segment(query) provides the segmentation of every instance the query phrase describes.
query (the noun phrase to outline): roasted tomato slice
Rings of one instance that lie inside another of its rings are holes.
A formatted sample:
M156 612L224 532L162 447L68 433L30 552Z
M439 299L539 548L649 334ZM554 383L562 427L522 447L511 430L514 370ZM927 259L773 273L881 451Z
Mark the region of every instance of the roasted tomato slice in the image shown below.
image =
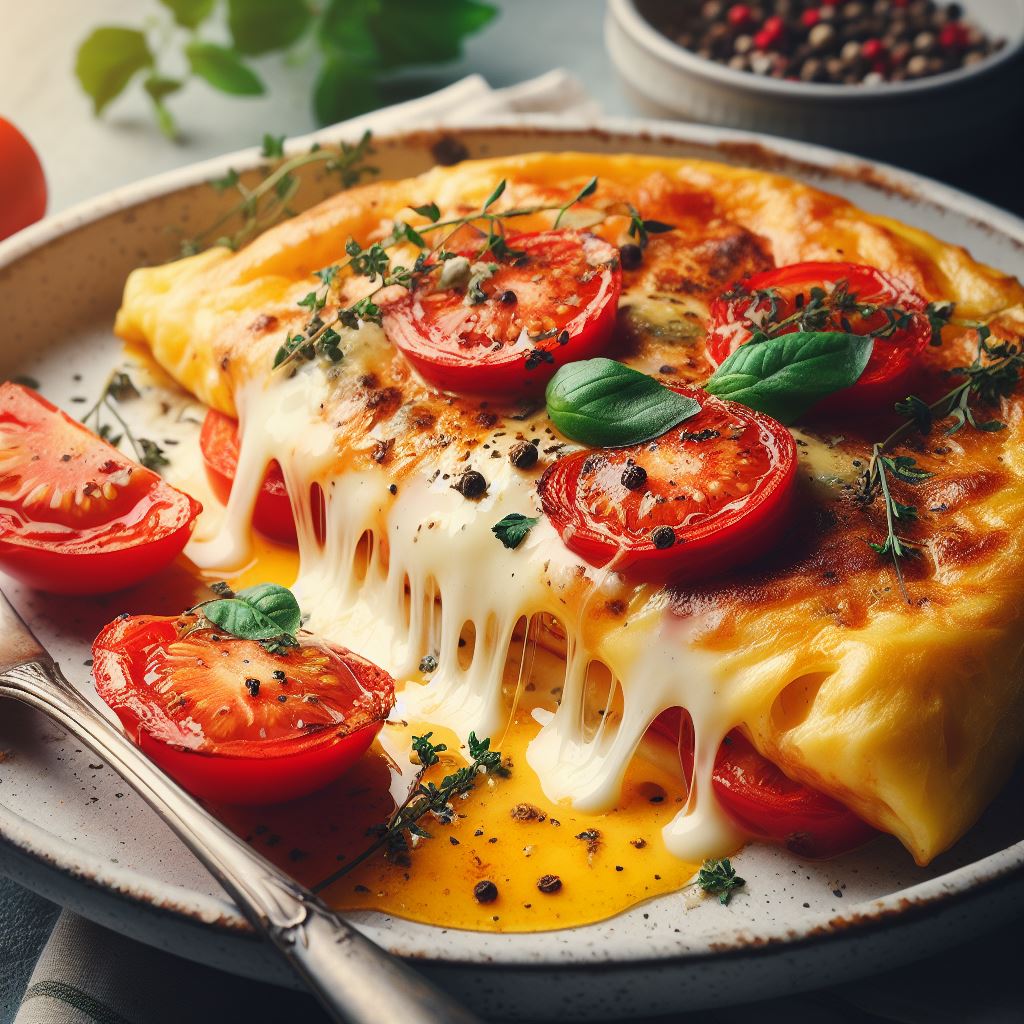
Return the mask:
M189 615L174 617L123 617L106 626L93 645L95 685L100 696L114 710L129 735L153 761L195 795L221 803L266 804L293 799L319 789L343 773L366 751L394 703L394 682L386 672L350 651L303 636L299 646L271 654L257 642L231 637Z
M120 589L140 581L167 565L185 546L201 508L200 503L163 481L159 475L133 462L35 392L11 382L0 385L0 568L32 587L59 593L100 593Z
M719 748L713 773L713 787L720 805L744 831L763 840L784 845L799 855L814 858L829 858L856 848L877 835L877 831L841 803L785 775L778 767L758 753L742 733L734 729ZM677 708L663 713L654 723L654 729L674 740L678 739L683 772L689 779L693 769L693 733L691 719Z
M686 582L723 572L769 551L786 527L795 480L797 448L790 432L775 420L737 404L716 399L696 388L676 387L680 393L694 398L702 405L699 413L655 440L625 448L573 453L550 466L538 483L542 507L568 547L593 565L606 565L650 579Z
M479 249L464 249L459 255L474 265L489 265L498 268L474 287L437 288L434 280L386 304L382 322L388 336L429 384L456 392L512 395L540 392L561 364L600 355L610 343L622 281L617 249L593 235L572 231L551 231L508 236L507 246L519 255L498 260L488 255L478 260Z
M217 498L223 503L227 503L237 470L239 455L238 423L233 419L211 408L207 414L201 430L200 445L208 480ZM253 525L262 533L277 540L294 543L296 539L296 531L291 503L278 462L272 462L268 468L257 497L253 515Z
M741 345L749 341L754 330L789 333L802 328L792 318L816 301L834 308L824 310L815 330L867 334L887 329L892 319L885 309L901 320L900 325L876 340L867 367L854 385L830 396L820 404L823 410L837 412L889 403L905 395L907 379L931 336L926 300L905 283L873 267L843 262L804 262L752 275L712 302L707 343L708 356L718 365Z

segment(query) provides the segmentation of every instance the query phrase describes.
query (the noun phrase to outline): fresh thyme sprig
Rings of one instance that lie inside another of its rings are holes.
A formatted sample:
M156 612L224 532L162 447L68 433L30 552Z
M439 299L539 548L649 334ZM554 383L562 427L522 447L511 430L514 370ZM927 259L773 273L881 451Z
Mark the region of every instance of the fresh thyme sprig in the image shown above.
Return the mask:
M907 456L890 456L882 454L883 446L875 443L869 464L862 477L860 497L867 504L880 495L883 500L886 520L886 537L883 543L869 542L869 546L880 555L891 557L901 594L906 602L910 602L900 562L918 551L921 546L918 542L899 534L897 524L901 522L914 522L917 518L917 506L903 504L893 497L890 487L890 476L909 484L916 485L931 477L931 473L919 467L914 458Z
M442 221L439 206L433 202L410 208L430 222L415 228L398 219L388 237L365 248L351 238L344 248L349 259L316 272L323 285L302 298L298 303L312 313L301 333L290 334L275 355L274 368L285 367L300 358L310 360L319 355L337 363L343 357L336 329L339 325L355 329L360 323L381 324L382 311L375 300L384 289L397 285L410 290L441 268L441 286L464 285L468 304L478 304L487 298L480 285L498 269L496 264L480 262L487 257L514 262L525 254L507 245L506 221L556 210L555 228L569 209L595 193L599 182L595 176L568 202L496 210L492 208L505 192L508 183L502 178L477 211ZM346 272L365 278L378 287L353 304L338 309L328 321L321 315L339 278ZM459 230L467 226L479 226L485 236L473 261L447 251L445 245ZM419 250L412 267L393 264L389 251L400 245L410 245ZM444 237L430 245L426 237L444 231ZM671 230L671 226L658 224L657 230Z
M699 870L696 883L704 892L717 895L720 903L727 906L734 890L744 887L746 883L744 879L738 876L729 859L705 859Z
M858 295L850 290L849 281L839 279L830 291L819 286L811 287L806 297L801 293L795 297L796 309L789 315L778 319L784 298L776 288L755 289L749 292L740 284L723 298L739 299L749 296L751 301L744 314L753 326L751 342L764 341L789 331L812 332L840 330L846 333L855 333L850 318L855 315L866 319L880 315L885 321L867 334L874 338L889 338L898 331L907 329L920 312L896 306L861 301ZM952 307L947 303L932 303L924 311L930 326L932 343L937 344ZM766 307L763 321L760 325L752 318L762 305Z
M235 250L264 230L295 213L290 205L301 185L295 171L313 164L322 164L325 171L338 176L340 187L345 190L357 184L366 176L377 173L377 169L365 162L373 153L371 146L371 134L368 130L355 145L342 142L338 148L325 148L316 144L307 152L284 159L284 136L264 135L261 155L269 160L279 161L254 188L247 187L233 168L226 175L209 183L220 192L235 191L241 198L205 229L181 244L182 256L194 255L211 245L221 245ZM233 232L227 229L238 220L240 224Z
M932 476L908 456L890 456L885 454L914 433L929 434L936 423L949 418L953 421L944 433L950 436L968 425L981 431L992 432L1004 429L1006 424L997 419L978 420L974 403L993 407L1016 390L1024 364L1024 352L1020 343L991 342L991 329L986 324L971 324L977 335L977 352L971 364L949 370L950 376L963 378L931 404L913 395L895 404L895 409L905 419L884 441L873 445L871 459L861 475L858 497L866 505L881 496L884 506L888 533L883 543L868 542L877 553L892 558L902 597L910 603L900 563L903 559L917 553L921 545L897 533L898 522L911 522L917 518L917 506L901 504L892 496L889 476L915 486ZM931 304L930 310L942 306L936 317L945 325L953 315L953 304Z
M115 370L107 379L98 398L82 418L80 422L116 448L125 437L131 446L137 461L145 467L154 471L170 464L163 450L154 440L135 435L117 407L118 403L140 397L140 393L127 373ZM106 417L112 417L123 433L115 433L116 429Z
M387 822L375 829L376 837L365 850L313 887L314 893L326 889L384 847L392 857L404 853L408 847L407 835L427 840L432 835L419 823L429 814L433 814L443 821L451 821L454 815L451 801L473 789L480 773L507 774L508 769L503 766L501 752L490 750L490 739L478 740L475 733L470 733L467 743L470 762L442 779L440 784L423 781L424 773L440 761L439 755L448 749L446 745L432 743L432 732L412 737L412 746L422 767L407 797Z

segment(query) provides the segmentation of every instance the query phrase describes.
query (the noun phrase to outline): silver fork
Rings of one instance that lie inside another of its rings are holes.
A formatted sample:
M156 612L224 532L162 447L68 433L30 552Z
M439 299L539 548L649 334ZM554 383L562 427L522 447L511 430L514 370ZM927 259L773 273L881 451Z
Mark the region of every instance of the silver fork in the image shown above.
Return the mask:
M83 742L116 770L157 812L219 882L258 932L266 936L335 1020L363 1024L400 1020L408 1024L472 1024L477 1018L408 967L366 938L314 895L260 855L204 809L143 754L66 680L55 663L0 591L0 697L11 697L39 710Z

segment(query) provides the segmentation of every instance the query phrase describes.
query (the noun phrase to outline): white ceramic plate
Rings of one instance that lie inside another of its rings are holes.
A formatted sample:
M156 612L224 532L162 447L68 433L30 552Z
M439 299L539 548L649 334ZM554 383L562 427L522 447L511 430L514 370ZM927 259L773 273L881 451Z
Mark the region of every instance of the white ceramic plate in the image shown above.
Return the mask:
M486 935L437 929L371 913L357 915L358 923L383 946L412 959L488 1016L592 1019L666 1012L750 999L848 979L926 954L1016 917L1024 907L1024 801L1015 782L967 838L925 870L917 869L896 841L882 839L841 860L815 865L771 849L751 846L735 859L748 888L725 909L709 899L691 908L682 894L659 899L604 923L574 930L524 935ZM0 829L0 868L32 888L108 926L166 950L251 977L293 983L273 953L259 944L216 884L117 776L48 722L11 704L0 715ZM0 374L35 376L48 396L74 411L97 387L121 353L110 328L125 276L137 264L163 261L176 253L175 229L187 233L209 222L224 200L203 183L231 165L242 169L259 163L254 151L165 175L92 201L0 245ZM932 182L808 146L694 126L624 123L574 129L538 118L376 140L377 162L386 177L404 177L461 152L476 156L546 149L649 152L716 159L781 171L966 245L979 260L1024 274L1024 222ZM86 660L92 635L131 599L124 596L82 601L44 597L10 585L4 587L72 679L91 693ZM330 183L310 180L299 195L306 206L330 190Z

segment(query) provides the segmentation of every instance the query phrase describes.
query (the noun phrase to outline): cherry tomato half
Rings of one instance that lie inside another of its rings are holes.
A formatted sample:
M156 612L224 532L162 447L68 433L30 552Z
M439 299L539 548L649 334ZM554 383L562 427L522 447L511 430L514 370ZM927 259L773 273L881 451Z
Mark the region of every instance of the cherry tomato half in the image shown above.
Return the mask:
M833 857L862 845L879 833L841 803L785 775L778 767L758 753L741 732L733 729L720 747L712 776L715 795L723 809L746 832L763 840L784 845L799 855L819 859ZM664 713L655 721L653 729L673 740L678 738L683 772L688 779L692 776L694 751L692 722L687 714L676 707Z
M848 411L856 407L886 405L906 395L906 380L931 337L925 299L900 280L870 266L839 262L805 262L754 274L715 300L711 305L707 345L708 356L719 365L735 350L750 340L753 329L766 330L808 307L814 288L834 297L838 286L849 299L844 310L835 310L814 330L869 334L885 328L890 321L883 311L861 313L855 306L887 307L905 313L907 321L885 337L876 337L870 361L855 384L824 399L819 406L830 412ZM781 327L779 333L790 333L799 329L795 322Z
M216 496L223 504L227 504L237 470L239 455L238 425L235 420L211 408L205 417L200 436L200 446L208 480ZM268 468L257 497L253 513L253 525L261 532L274 539L289 543L296 542L296 529L290 500L279 464L275 460Z
M394 682L386 672L350 651L303 636L299 646L271 654L257 642L227 636L190 614L177 617L136 616L120 618L102 629L93 646L95 685L100 696L114 710L131 739L159 766L195 795L222 803L267 804L293 799L319 789L346 771L366 751L394 703Z
M614 562L616 569L658 580L688 581L723 572L769 551L786 527L795 480L797 451L792 435L779 422L743 406L715 398L696 388L679 386L673 389L700 402L701 412L654 440L630 447L575 453L558 460L545 472L538 485L543 509L568 547L595 566Z
M43 217L47 203L47 188L44 173L36 152L22 133L10 122L0 116L0 196L4 197L0 203L0 239L6 238Z
M454 392L513 395L540 392L561 364L602 354L611 337L622 283L617 249L592 235L571 231L549 231L508 236L507 247L522 255L497 259L488 254L478 259L479 250L465 249L459 254L474 263L495 265L498 269L479 284L482 300L475 302L464 287L436 289L433 282L404 294L384 307L383 326L390 340L399 348L428 383Z
M118 590L151 576L175 558L189 538L202 505L162 480L159 475L133 462L32 390L8 381L0 386L0 568L32 587L57 593L92 594Z

